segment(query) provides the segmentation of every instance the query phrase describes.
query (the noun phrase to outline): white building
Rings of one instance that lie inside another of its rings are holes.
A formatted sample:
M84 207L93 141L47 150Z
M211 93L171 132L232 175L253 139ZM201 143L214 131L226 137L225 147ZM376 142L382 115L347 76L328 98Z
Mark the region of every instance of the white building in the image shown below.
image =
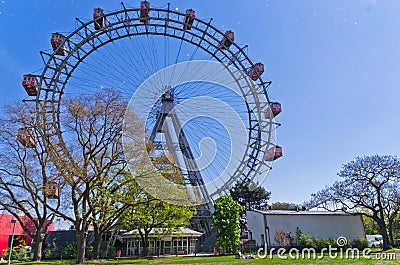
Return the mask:
M258 246L263 246L266 244L270 247L279 245L274 240L275 231L282 230L288 235L294 238L298 229L304 234L309 234L310 237L321 238L337 238L341 236L346 238L350 243L356 238L365 238L364 224L361 215L352 215L341 212L315 211L294 211L280 210L256 211L247 211L248 239L255 240Z
M178 228L173 231L168 233L162 229L152 229L149 234L149 244L148 248L149 254L154 255L176 255L191 254L195 253L198 239L201 237L202 233L186 228ZM139 256L143 251L143 245L138 230L133 230L122 235L122 237L126 243L126 256Z

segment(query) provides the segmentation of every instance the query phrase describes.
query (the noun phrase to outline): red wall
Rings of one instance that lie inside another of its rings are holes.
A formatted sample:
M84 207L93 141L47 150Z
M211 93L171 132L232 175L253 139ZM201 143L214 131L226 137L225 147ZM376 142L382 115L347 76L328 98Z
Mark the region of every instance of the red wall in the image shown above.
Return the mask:
M6 214L0 214L0 253L5 249L9 248L8 244L10 235L12 235L13 224L11 222L12 219L15 219L14 216ZM31 232L35 232L35 227L31 220L27 217L25 216L21 216L22 221L28 228ZM17 222L15 226L15 230L14 235L17 236L25 236L26 234L24 230L22 228L19 222ZM32 243L32 239L28 236L26 236L26 243L29 247ZM54 225L50 224L48 231L54 231Z
M9 236L7 235L0 235L0 255L3 251L3 250L8 248L8 240Z

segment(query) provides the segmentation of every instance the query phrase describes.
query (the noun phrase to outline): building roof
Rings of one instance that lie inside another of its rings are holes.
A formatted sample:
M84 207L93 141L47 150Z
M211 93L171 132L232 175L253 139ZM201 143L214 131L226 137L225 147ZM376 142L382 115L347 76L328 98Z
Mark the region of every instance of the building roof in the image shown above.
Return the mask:
M357 214L352 214L341 211L335 211L337 212L329 211L319 211L313 210L309 211L305 211L285 210L270 210L264 211L258 210L254 210L254 212L257 212L266 215L329 215L333 216L334 215L346 216L359 215Z
M69 243L73 243L76 242L76 230L56 230L58 231L53 231L49 232L47 239L48 243L51 244L54 242L58 247L64 247L68 245ZM93 231L88 231L88 234L86 240L86 245L90 245L93 240Z
M11 220L16 219L13 215L9 214L0 214L0 235L10 235L12 234L13 226L11 222ZM19 217L24 225L33 233L37 230L36 229L35 225L32 221L28 216L19 216ZM23 229L20 223L17 221L15 226L14 235L26 235L26 233ZM54 230L54 226L51 222L50 225L48 219L45 224L49 224L48 232L49 231L53 231Z
M203 233L187 228L179 227L181 228L176 228L171 231L170 229L156 228L151 229L150 234L149 232L149 237L153 237L163 235L167 236L184 237L201 237ZM137 229L127 232L122 235L123 238L127 238L138 237L139 235L139 231L140 230Z
M15 231L14 226L11 220L17 220L14 216L10 214L0 214L0 255L3 250L8 248L9 240L10 235L12 235L13 231L15 236L26 236L25 241L27 245L31 245L33 239L29 237L22 227L21 223L17 221L15 224ZM22 224L24 224L27 229L33 233L37 230L34 223L31 219L26 216L18 216L21 220ZM54 231L54 226L48 219L45 224L49 224L48 231Z

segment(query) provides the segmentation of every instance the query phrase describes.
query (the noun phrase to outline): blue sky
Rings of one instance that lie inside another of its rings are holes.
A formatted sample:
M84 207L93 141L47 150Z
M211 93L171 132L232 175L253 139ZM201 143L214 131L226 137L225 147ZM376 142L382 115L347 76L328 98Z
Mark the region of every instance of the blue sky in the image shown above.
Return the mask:
M262 185L272 192L272 201L286 201L300 203L309 198L310 194L334 182L342 165L357 156L379 154L397 155L400 149L398 116L400 115L399 93L400 75L400 2L395 0L340 0L332 1L310 0L275 0L221 1L199 0L185 1L177 0L170 3L183 12L187 8L195 9L199 18L214 18L213 24L220 29L231 29L235 31L236 41L241 44L249 44L248 53L251 58L265 64L264 78L273 82L269 90L270 97L282 103L283 111L277 118L282 125L277 132L279 145L283 146L284 157L273 164L273 169ZM76 27L75 17L86 20L91 18L93 7L99 6L108 11L119 9L119 1L99 1L1 0L0 5L0 105L25 98L25 92L20 84L23 74L39 70L44 67L38 51L50 49L49 37L52 31L67 33ZM153 6L165 6L167 1L151 1ZM137 6L140 1L127 1L127 6Z

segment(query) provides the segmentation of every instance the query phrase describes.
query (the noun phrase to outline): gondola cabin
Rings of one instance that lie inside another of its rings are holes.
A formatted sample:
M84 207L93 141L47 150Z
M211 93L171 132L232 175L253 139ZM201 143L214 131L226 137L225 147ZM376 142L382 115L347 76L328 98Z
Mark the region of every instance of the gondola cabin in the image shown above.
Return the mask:
M140 21L144 23L147 23L149 20L149 16L150 2L144 1L141 2L140 11Z
M94 8L93 16L94 22L94 26L95 30L97 30L101 29L105 27L105 23L104 10L100 8Z
M18 130L17 139L23 146L28 148L32 148L36 146L36 135L31 128L21 128Z
M256 63L255 65L250 68L248 72L248 76L254 81L255 81L263 74L264 70L264 65L261 63Z
M270 108L267 109L264 114L265 118L271 118L275 117L279 114L280 114L282 110L281 105L279 102L271 102L270 104Z
M51 39L51 43L53 50L54 51L55 51L57 55L60 55L65 56L66 54L66 49L65 42L63 45L63 42L65 38L62 34L55 32L56 33L52 33Z
M195 11L191 9L190 9L186 10L186 12L184 22L184 27L183 25L184 30L191 30L195 17Z
M31 74L26 74L23 76L22 85L26 91L29 96L37 96L38 94L38 82L36 76Z
M234 32L232 31L226 31L223 38L220 43L220 46L219 44L220 49L229 49L229 48L233 42L235 38L234 36Z
M264 158L265 161L272 161L277 159L281 157L282 157L283 153L282 152L282 147L276 145L276 146L271 148L266 151L266 154Z
M59 198L59 194L60 186L55 182L48 182L47 184L46 182L44 193L45 191L45 196L50 199L57 199Z

